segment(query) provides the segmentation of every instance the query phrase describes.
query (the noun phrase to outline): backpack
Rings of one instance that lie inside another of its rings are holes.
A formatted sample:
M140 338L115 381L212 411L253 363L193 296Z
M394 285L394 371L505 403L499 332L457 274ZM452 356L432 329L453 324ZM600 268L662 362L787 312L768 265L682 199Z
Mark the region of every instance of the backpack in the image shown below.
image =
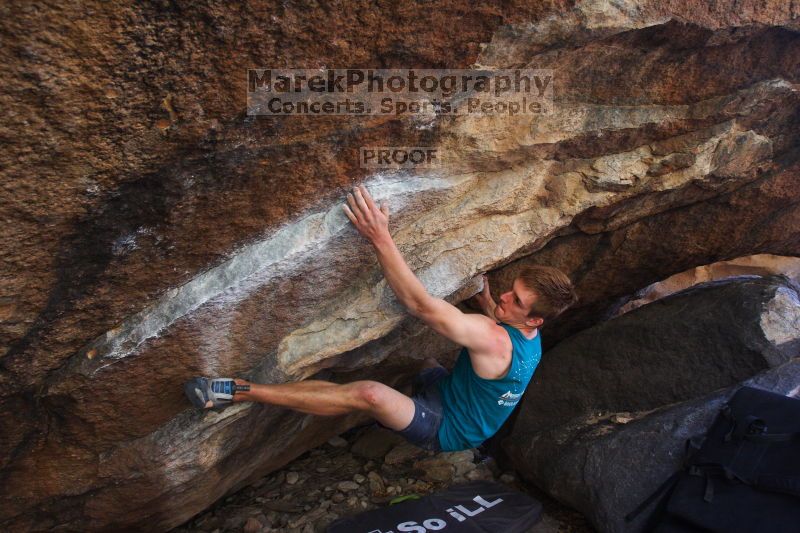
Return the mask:
M702 442L690 438L683 469L672 476L644 502L625 517L629 522L663 493L663 497L645 526L645 530L660 533L717 532L733 533L742 532L796 533L800 531L800 400L750 387L741 387L722 409Z

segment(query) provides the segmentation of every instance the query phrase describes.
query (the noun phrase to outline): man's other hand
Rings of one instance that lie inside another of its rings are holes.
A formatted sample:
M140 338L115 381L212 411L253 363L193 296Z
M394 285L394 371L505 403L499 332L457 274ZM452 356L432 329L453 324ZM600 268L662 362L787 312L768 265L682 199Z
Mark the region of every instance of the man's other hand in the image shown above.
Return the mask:
M492 297L492 294L489 290L489 278L486 277L486 274L480 275L483 280L483 290L468 300L466 304L474 309L479 310L493 320L497 320L494 315L494 309L497 305Z
M488 278L484 273L482 276L483 288L480 292L474 295L472 299L475 304L482 310L487 313L493 311L496 304L495 303L490 292Z
M366 188L362 185L354 188L353 192L347 194L347 201L349 205L343 205L344 212L350 220L356 227L360 234L372 242L382 238L390 236L388 227L389 215L389 211L387 202L383 201L380 208L378 208Z

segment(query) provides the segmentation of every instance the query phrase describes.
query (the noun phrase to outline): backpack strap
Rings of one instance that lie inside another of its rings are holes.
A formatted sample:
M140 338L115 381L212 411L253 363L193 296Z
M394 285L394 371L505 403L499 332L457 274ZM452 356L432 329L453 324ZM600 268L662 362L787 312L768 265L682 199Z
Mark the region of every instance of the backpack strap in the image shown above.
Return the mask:
M704 464L699 464L691 465L688 469L688 475L704 477L706 482L703 500L710 504L714 497L714 484L713 479L714 475L722 476L729 481L737 481L743 484L753 486L757 485L754 481L741 477L737 473L727 466L714 463L708 463Z

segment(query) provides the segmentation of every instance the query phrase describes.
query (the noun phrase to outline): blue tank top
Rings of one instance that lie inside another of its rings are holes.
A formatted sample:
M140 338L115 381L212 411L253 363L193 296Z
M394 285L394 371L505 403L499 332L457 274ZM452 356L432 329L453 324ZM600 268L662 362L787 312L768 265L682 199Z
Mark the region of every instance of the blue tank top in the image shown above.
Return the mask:
M437 382L442 401L443 415L438 434L439 443L443 451L457 451L476 447L497 432L516 406L527 386L541 358L540 332L532 339L527 339L518 329L501 322L496 322L507 330L512 342L512 357L511 366L505 377L498 379L485 379L478 376L473 369L467 348L462 348L452 373Z

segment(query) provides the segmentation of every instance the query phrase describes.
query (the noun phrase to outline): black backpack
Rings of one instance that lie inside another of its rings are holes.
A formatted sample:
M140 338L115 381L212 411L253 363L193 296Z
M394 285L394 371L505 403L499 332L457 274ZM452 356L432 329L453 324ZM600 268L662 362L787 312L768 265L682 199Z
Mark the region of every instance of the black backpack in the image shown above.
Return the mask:
M800 400L750 387L741 387L725 405L700 445L696 438L688 442L684 468L669 479L649 498L625 518L630 521L660 496L665 494L645 526L645 530L660 533L717 532L734 533L739 532L800 533Z

